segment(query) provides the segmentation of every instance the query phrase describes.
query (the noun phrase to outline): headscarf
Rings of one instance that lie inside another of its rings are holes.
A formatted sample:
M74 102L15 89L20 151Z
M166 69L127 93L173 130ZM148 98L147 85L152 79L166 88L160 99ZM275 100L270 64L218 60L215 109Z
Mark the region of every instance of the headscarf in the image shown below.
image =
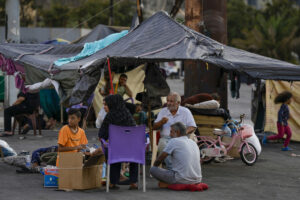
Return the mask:
M98 134L99 138L102 138L106 140L108 139L109 131L109 125L112 124L122 126L134 126L136 125L134 120L132 116L128 110L125 105L125 103L121 95L117 94L113 95L108 95L104 100L107 105L109 109L109 111L104 119L104 120L99 130Z

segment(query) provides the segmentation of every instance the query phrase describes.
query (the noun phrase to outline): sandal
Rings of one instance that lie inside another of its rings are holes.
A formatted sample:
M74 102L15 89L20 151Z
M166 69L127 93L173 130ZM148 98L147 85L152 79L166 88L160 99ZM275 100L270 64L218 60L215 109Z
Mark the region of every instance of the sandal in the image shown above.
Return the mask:
M13 134L2 133L1 132L0 137L6 137L13 136Z
M138 186L135 184L131 184L129 188L129 190L138 190Z
M116 185L109 186L109 189L112 190L116 190L120 189L120 187Z

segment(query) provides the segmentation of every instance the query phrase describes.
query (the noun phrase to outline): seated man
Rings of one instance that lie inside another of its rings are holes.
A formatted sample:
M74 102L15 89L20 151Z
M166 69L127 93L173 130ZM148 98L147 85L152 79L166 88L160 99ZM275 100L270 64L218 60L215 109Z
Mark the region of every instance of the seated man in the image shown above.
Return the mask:
M170 140L165 148L161 154L156 160L153 167L150 168L150 174L161 182L160 186L167 184L193 184L200 183L202 179L202 176L200 162L200 152L198 147L196 143L192 140L187 137L186 130L185 126L180 122L178 122L171 125L171 131L170 135L172 139ZM172 170L163 169L158 167L167 156L171 155L172 165Z
M182 122L186 127L186 134L190 134L194 132L196 128L196 124L190 110L184 107L180 106L180 103L181 99L178 93L174 92L171 92L167 97L167 107L162 109L161 110L158 115L157 118L154 123L153 128L155 130L161 130L160 135L161 137L159 141L158 148L158 153L161 153L170 139L170 125L175 123L178 122ZM168 156L164 161L167 169L172 169L172 163L169 158Z
M68 125L63 126L59 132L58 141L58 152L77 152L81 150L86 148L86 144L88 143L84 130L79 127L79 123L81 119L81 114L79 110L78 109L71 108L68 112ZM58 164L59 154L57 159L56 166L58 166Z
M2 134L0 136L9 136L13 135L12 131L11 130L11 117L22 114L32 114L34 110L38 108L40 104L39 93L31 93L27 92L26 94L22 92L20 92L17 97L17 99L15 103L11 106L5 109L4 112L4 126L5 132Z

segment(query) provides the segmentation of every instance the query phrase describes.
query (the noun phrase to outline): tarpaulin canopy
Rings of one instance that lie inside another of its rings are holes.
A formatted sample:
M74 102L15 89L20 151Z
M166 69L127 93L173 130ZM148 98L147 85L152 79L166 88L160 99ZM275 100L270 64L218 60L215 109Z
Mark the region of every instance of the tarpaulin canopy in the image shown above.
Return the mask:
M136 65L148 62L161 62L173 60L189 60L202 61L213 64L226 70L232 70L249 75L254 78L278 80L300 80L300 67L286 62L258 55L224 45L193 30L176 22L164 12L158 12L134 29L129 31L127 35L101 50L90 56L80 60L63 65L59 67L52 64L59 58L74 56L81 52L83 45L77 44L53 46L49 45L15 44L4 44L0 45L0 53L8 58L15 59L20 63L25 65L25 69L29 76L33 76L26 79L27 84L31 84L43 80L50 77L59 82L66 96L72 95L69 103L76 104L89 97L90 93L93 92L100 78L100 70L105 64L108 56L112 62L112 66L121 65Z
M72 43L81 44L82 44L89 42L93 42L102 39L111 34L119 32L126 29L118 27L113 27L100 24L99 24L90 32L86 35L81 37Z

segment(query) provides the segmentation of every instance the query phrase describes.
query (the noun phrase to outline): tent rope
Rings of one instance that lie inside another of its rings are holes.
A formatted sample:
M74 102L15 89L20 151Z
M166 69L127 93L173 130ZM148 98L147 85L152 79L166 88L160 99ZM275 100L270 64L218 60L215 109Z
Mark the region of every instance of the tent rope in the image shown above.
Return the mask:
M40 55L45 53L54 48L52 45L51 47L50 47L47 49L41 51L37 53L26 53L20 54L17 58L13 59L16 61L20 60L23 56L28 55Z

